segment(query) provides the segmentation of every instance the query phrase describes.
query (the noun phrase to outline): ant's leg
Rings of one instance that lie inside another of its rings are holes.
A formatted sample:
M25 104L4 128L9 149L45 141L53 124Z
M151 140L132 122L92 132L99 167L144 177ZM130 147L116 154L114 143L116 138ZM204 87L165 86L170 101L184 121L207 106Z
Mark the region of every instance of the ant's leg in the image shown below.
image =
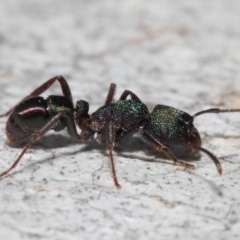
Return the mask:
M33 134L31 138L27 144L24 148L19 156L12 165L9 169L0 174L0 178L7 174L10 171L14 168L15 168L17 164L18 164L22 157L30 146L35 142L41 138L45 134L50 130L51 130L56 123L57 122L62 118L66 121L66 123L68 130L70 136L78 140L81 140L76 130L76 127L73 119L71 115L67 112L61 112L55 116L44 126L39 130Z
M202 114L209 113L221 113L236 112L240 112L240 109L222 109L216 108L212 108L210 109L209 109L198 112L192 116L194 118Z
M116 88L116 84L112 83L110 86L107 97L105 103L105 105L109 104L113 102L113 98L115 93Z
M113 98L115 93L116 88L116 84L113 84L113 82L110 86L108 94L106 99L105 104L109 104L113 102ZM137 97L138 96L129 90L125 90L122 94L119 100L126 100L129 95L130 95L133 100L139 100L139 101L141 100Z
M97 141L102 144L107 144L107 145L109 152L110 157L111 167L113 178L114 184L117 188L121 188L121 186L118 182L117 178L116 173L113 156L112 151L115 146L115 134L114 132L113 121L111 120L107 122L103 130L99 133L97 137Z
M174 163L186 168L195 169L195 166L191 164L186 163L177 159L170 151L169 149L154 138L147 133L143 131L140 131L141 136L152 146L157 150L157 151L162 152L171 160L174 162Z
M64 77L60 76L55 76L47 81L37 88L31 93L20 101L21 102L31 97L37 96L39 95L48 89L55 81L59 81L64 96L66 97L72 101L72 97L70 89L68 84ZM4 114L1 114L0 117L8 116L11 113L15 106L12 108Z
M114 183L117 188L121 188L121 185L119 184L117 179L115 167L113 157L112 150L114 146L113 135L114 137L113 130L112 121L110 121L108 125L107 123L107 129L103 130L103 137L102 134L98 136L98 141L101 142L102 142L102 137L106 138L108 145L108 150L109 150L111 166ZM112 83L110 86L107 97L105 103L105 105L112 103L116 88L116 84Z
M109 123L108 127L109 131L108 148L110 156L111 165L113 177L114 183L117 188L121 188L121 186L118 182L116 174L114 162L113 157L112 151L114 146L115 146L114 140L112 139L114 139L113 124L112 119Z
M116 174L114 162L113 157L112 151L113 147L112 145L108 145L109 152L110 156L111 166L113 176L113 180L116 187L117 188L119 188L120 190L121 186L118 182Z
M129 90L125 90L122 94L119 100L126 100L129 95L131 96L131 99L141 101L138 97L138 96L134 94L134 93Z

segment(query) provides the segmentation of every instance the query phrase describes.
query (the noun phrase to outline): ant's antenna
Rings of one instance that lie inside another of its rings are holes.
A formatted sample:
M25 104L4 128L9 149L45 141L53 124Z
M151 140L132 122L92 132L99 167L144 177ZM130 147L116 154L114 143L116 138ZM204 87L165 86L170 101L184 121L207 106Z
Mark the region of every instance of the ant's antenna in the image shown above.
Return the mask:
M210 109L209 109L198 112L192 116L194 118L200 115L207 113L220 113L235 112L240 112L240 109L222 109L216 108L212 108Z
M196 149L203 152L209 156L213 161L216 166L216 167L218 171L219 175L222 175L222 169L221 164L218 158L212 153L208 150L204 148L197 146L192 146L192 148Z

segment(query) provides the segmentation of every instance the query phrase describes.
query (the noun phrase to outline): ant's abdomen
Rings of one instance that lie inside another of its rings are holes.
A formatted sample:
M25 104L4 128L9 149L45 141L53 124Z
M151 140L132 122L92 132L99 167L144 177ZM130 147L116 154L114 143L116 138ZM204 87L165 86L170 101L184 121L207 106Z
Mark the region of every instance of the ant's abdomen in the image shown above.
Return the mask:
M46 99L45 101L42 97L34 97L25 100L18 104L13 110L7 122L6 127L6 133L8 138L10 142L16 142L21 140L29 136L41 128L45 125L48 118L47 107Z

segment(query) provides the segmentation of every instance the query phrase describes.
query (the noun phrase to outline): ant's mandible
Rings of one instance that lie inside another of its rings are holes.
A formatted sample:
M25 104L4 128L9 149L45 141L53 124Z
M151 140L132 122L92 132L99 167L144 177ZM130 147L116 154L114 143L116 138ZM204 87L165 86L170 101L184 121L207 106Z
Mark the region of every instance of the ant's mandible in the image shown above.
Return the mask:
M194 165L178 160L171 151L173 149L179 149L187 151L190 154L200 151L204 152L212 159L216 166L219 174L222 174L222 168L218 159L209 151L201 147L201 138L193 123L194 118L201 114L210 113L239 112L240 109L222 109L214 108L198 112L192 116L187 113L175 108L163 105L157 105L150 114L148 109L134 93L126 89L117 102L113 102L116 85L111 83L104 107L103 106L89 116L89 103L83 100L79 100L74 108L70 89L65 79L61 76L57 76L47 81L27 96L14 107L0 117L9 116L6 126L6 133L9 141L13 143L21 141L30 136L30 139L18 157L9 169L0 174L0 178L4 176L16 166L29 147L46 133L50 130L60 131L67 127L68 132L71 137L79 141L84 142L92 140L97 133L97 141L102 144L106 144L109 152L114 183L117 188L121 187L117 180L112 151L115 146L128 142L135 133L139 132L143 139L156 149L157 151L162 152L175 163L187 168L194 169ZM48 89L55 81L59 82L62 88L63 96L50 95L47 99L38 96ZM77 134L76 125L83 131L79 134ZM129 95L131 99L127 99Z

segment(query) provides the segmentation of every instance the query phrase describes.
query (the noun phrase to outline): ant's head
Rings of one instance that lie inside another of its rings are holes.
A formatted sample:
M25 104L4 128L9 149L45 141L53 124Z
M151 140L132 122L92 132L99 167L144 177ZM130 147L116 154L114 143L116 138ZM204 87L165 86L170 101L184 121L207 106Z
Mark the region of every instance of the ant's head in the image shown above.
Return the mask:
M89 109L89 103L83 100L79 100L78 102L77 100L76 107L74 113L74 119L76 123L79 127L80 129L84 130L86 127L88 123L89 115L88 113Z
M191 146L201 147L201 138L199 133L197 129L193 126L193 127L187 134L187 138L188 144L193 145ZM193 154L194 153L198 151L196 148L192 148L191 150Z
M188 137L190 149L192 152L201 151L205 153L212 159L216 166L219 174L221 175L222 173L222 168L220 163L216 156L208 150L204 148L201 147L201 139L199 134L196 128L194 126L188 133ZM194 119L200 115L208 113L225 113L236 112L240 112L240 109L226 109L213 108L198 112L191 117Z
M222 168L220 163L216 156L208 150L204 148L200 147L202 146L197 144L196 143L195 137L198 135L196 133L194 139L192 134L192 139L191 141L193 145L193 149L194 148L203 152L207 154L212 159L216 166L219 174L221 175L222 173ZM212 108L202 111L198 112L192 116L194 120L197 116L204 114L209 113L225 113L236 112L240 112L240 109L226 109Z

